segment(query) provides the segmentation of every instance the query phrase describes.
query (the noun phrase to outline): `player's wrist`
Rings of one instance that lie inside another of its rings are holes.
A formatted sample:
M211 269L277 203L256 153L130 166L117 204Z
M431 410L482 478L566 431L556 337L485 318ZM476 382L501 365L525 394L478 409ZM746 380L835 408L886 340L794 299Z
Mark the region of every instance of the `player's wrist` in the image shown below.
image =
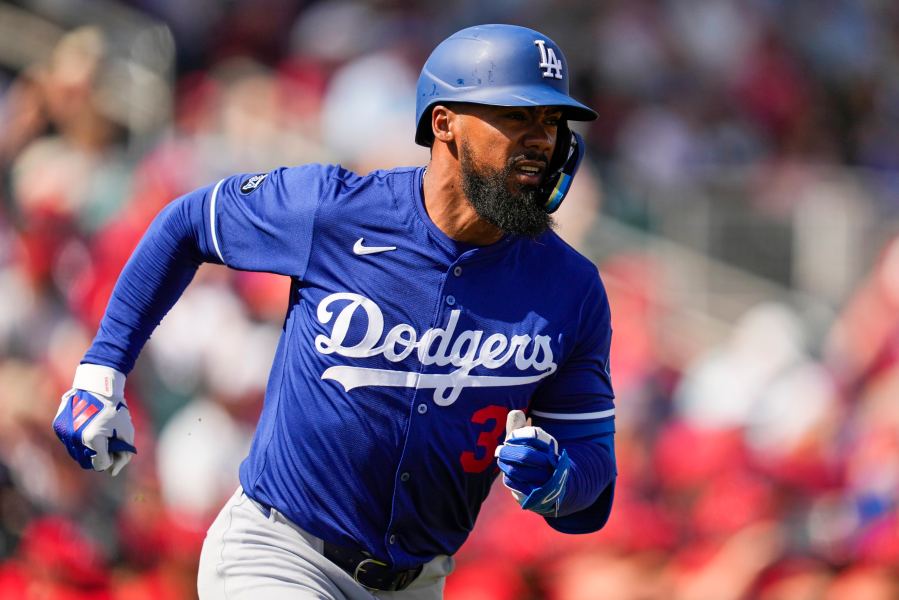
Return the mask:
M77 367L73 381L72 388L83 390L108 398L124 398L125 375L112 367L87 363L83 363Z

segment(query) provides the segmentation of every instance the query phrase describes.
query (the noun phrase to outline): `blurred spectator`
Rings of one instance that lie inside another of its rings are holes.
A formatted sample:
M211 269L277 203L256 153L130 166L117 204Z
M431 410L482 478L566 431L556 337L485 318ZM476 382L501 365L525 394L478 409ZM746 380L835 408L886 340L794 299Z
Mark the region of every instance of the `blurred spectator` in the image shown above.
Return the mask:
M407 64L398 57L387 53L368 55L349 63L335 72L323 103L322 128L325 143L335 154L339 162L351 165L363 173L393 165L418 164L427 161L427 149L414 145L415 123L415 87L417 76Z
M0 570L0 596L13 598L50 598L62 600L108 600L112 598L110 590L111 578L107 563L97 546L70 521L60 517L45 517L31 521L25 530L15 559L6 563Z
M764 573L757 584L754 594L760 600L817 600L823 598L826 591L832 581L833 576L826 564L817 561L797 559L786 559L777 563Z
M899 596L899 578L894 569L865 567L863 566L849 569L839 576L835 580L829 587L823 600L853 600L863 598L867 600L889 600Z
M626 553L596 552L570 555L559 559L545 572L548 594L544 597L554 600L590 600L602 598L610 600L632 600L669 597L670 590L663 570L665 563L663 555L655 553Z
M647 106L636 111L623 125L620 133L618 154L624 162L635 170L636 176L660 187L682 185L692 178L691 167L697 163L699 155L698 142L690 124L683 115L664 107Z
M741 427L746 429L746 440L755 451L770 457L785 456L807 443L809 437L828 425L827 421L836 407L836 391L825 370L807 355L799 319L787 307L768 304L755 307L736 322L731 338L725 347L713 351L688 369L675 395L675 402L679 412L684 418L700 427L715 428Z

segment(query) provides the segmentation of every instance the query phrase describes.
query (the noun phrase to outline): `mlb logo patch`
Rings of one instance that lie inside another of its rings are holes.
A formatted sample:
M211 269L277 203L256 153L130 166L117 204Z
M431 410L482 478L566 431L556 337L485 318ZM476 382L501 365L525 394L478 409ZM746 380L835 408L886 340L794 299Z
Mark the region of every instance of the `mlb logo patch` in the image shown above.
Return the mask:
M251 192L257 188L267 176L267 173L255 175L246 180L241 184L240 189L241 193L246 194Z

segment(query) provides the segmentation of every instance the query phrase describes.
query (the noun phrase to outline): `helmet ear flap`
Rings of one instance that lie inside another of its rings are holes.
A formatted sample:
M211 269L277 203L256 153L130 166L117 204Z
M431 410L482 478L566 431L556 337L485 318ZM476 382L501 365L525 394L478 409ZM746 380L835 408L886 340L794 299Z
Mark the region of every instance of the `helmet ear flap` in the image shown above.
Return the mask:
M557 210L568 193L572 181L584 156L585 145L582 136L570 130L566 120L559 124L557 132L557 144L548 168L548 173L539 197L543 208L546 212L551 214Z

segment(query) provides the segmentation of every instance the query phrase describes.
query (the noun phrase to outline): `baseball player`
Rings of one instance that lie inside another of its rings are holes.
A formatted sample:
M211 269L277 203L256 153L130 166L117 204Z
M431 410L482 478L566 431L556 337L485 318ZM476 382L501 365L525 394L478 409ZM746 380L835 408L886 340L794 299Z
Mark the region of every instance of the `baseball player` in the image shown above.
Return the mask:
M73 457L85 468L117 474L137 450L124 391L125 379L149 335L184 290L202 261L238 269L279 273L292 278L289 303L252 448L240 468L240 486L209 529L201 554L198 586L201 599L390 598L440 598L456 552L467 537L498 473L522 509L540 513L551 527L569 534L600 530L610 514L615 479L613 394L609 373L610 319L608 302L596 267L551 232L551 214L564 198L583 154L583 140L568 128L567 121L595 119L595 113L569 96L568 65L557 43L537 31L509 25L483 25L462 30L439 44L423 67L418 84L416 143L432 148L429 165L357 175L341 167L313 164L227 178L175 200L157 216L120 276L94 342L76 370L72 389L63 396L53 427Z

